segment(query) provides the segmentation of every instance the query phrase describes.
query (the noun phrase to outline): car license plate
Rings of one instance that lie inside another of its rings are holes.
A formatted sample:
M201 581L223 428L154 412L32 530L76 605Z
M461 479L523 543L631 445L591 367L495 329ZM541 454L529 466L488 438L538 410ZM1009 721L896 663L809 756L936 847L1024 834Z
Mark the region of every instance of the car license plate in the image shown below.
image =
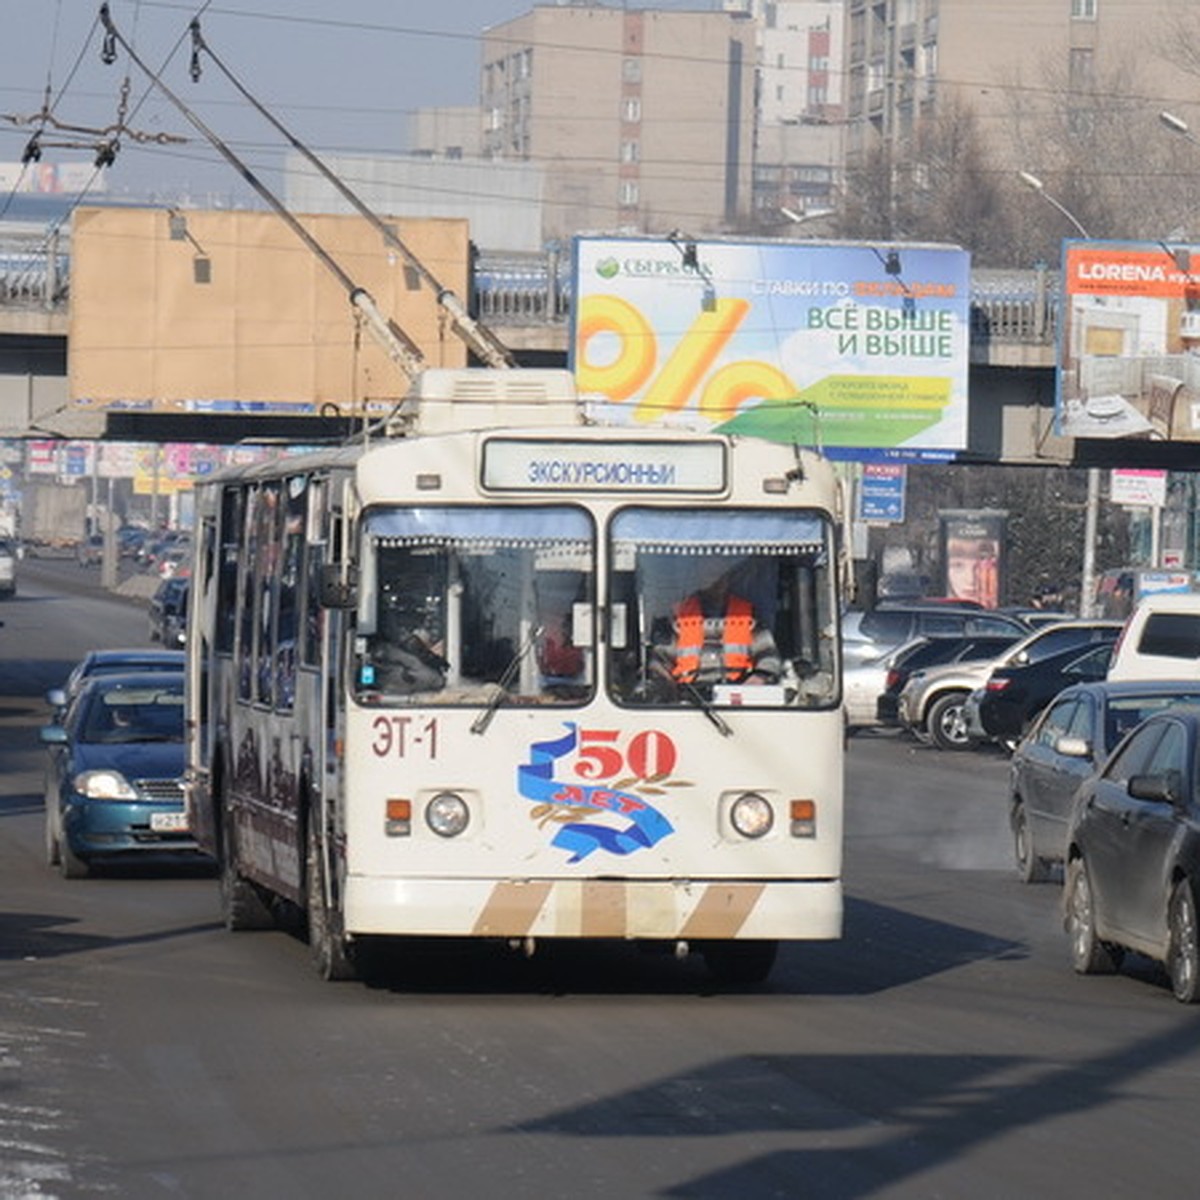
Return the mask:
M150 827L153 832L171 833L186 832L190 829L186 812L157 812L150 815Z

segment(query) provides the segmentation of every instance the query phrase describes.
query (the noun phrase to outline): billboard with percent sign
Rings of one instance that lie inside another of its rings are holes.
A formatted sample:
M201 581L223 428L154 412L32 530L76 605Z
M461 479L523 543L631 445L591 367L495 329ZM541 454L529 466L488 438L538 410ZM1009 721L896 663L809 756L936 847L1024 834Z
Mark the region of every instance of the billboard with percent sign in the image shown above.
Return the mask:
M581 388L604 419L628 422L686 424L777 441L876 450L960 450L966 448L970 255L954 247L932 245L694 241L675 236L664 239L580 237L575 241L571 364Z

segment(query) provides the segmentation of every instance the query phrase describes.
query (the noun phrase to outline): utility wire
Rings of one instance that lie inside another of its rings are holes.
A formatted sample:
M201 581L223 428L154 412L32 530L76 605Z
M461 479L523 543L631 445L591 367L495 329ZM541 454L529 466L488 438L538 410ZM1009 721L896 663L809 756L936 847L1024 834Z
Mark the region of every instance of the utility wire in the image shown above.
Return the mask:
M358 213L368 220L390 246L400 253L409 265L434 292L438 303L448 314L455 332L491 368L510 368L516 364L511 352L491 331L471 318L460 299L436 278L398 236L393 227L386 223L316 155L300 141L255 98L215 53L203 37L198 17L190 25L193 45L191 72L194 81L200 79L200 53L206 54L235 88L276 131L317 170Z
M113 24L107 1L101 6L100 17L108 36L123 48L133 62L260 196L285 222L317 258L335 277L347 292L350 301L364 316L370 328L390 356L410 378L414 378L425 365L420 349L399 327L383 318L370 294L353 280L247 165L170 90L158 75L144 63Z

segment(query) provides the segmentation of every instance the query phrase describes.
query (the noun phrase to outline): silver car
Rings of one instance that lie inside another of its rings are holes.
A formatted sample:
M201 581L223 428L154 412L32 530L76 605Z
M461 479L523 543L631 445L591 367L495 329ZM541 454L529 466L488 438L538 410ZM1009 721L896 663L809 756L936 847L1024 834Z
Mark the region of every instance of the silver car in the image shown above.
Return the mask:
M914 673L899 697L899 715L902 726L941 749L950 750L968 749L975 743L967 723L965 705L972 691L983 686L994 668L1032 662L1074 646L1085 647L1093 641L1111 638L1111 629L1120 629L1120 621L1081 620L1055 622L1033 632L997 657L953 664Z

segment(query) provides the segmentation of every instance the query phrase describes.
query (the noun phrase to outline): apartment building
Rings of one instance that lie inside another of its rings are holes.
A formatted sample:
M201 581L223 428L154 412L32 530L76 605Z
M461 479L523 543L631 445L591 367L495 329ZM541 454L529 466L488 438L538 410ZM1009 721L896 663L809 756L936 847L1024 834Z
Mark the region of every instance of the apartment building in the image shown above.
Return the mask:
M835 204L844 153L843 57L845 0L724 0L725 11L744 14L756 27L757 101L753 209L759 228L829 212Z
M1183 70L1171 44L1190 26L1192 35L1200 34L1200 6L1175 0L945 0L846 0L848 26L846 56L847 163L852 164L884 144L903 157L919 124L960 104L973 112L990 160L1001 170L1032 166L1038 150L1034 140L1040 121L1099 88L1116 96L1145 101L1140 112L1129 106L1129 119L1155 119L1156 109L1196 93L1197 79Z
M543 231L547 238L564 237L582 230L660 234L677 228L695 236L727 231L751 212L755 111L755 25L741 13L641 10L583 5L540 7L484 32L482 63L483 154L493 159L537 162L545 172Z

